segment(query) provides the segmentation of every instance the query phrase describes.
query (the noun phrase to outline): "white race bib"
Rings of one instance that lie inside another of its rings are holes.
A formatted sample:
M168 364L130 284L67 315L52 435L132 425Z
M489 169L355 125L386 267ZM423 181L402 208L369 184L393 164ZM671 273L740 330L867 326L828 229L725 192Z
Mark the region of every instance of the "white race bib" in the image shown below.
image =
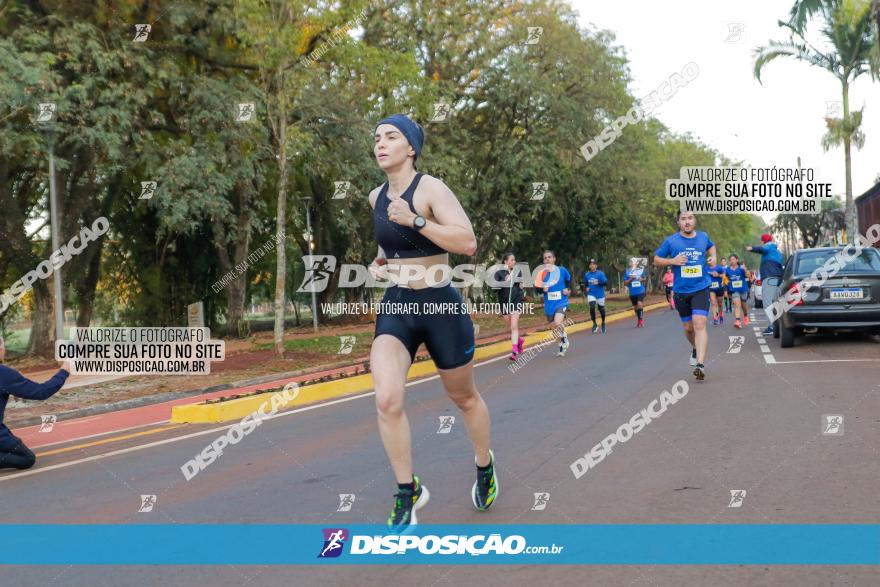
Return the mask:
M681 267L681 277L686 278L699 278L703 276L702 265L686 265Z
M547 292L548 300L553 301L561 300L561 296L562 292L560 291L555 291L551 292Z
M731 281L731 287L734 289L741 289L743 284L742 280Z
M634 288L639 288L641 285L640 281L632 281L631 283L631 287Z
M712 282L711 285L711 289L718 289L721 287L719 282Z

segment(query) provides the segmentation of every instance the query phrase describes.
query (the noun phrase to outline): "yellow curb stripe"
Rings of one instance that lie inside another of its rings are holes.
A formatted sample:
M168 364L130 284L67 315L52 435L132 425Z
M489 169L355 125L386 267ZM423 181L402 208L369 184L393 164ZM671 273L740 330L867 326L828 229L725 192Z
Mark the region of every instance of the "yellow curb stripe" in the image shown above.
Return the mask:
M264 402L268 401L270 394L263 393L255 395L211 404L198 403L173 406L170 421L174 423L215 423L241 419L257 410ZM300 387L298 397L284 406L287 409L373 389L373 379L371 373L347 378ZM474 360L481 360L505 354L510 351L510 341L505 340L475 349ZM407 376L408 380L436 374L438 369L432 359L415 363L411 367ZM539 343L547 337L548 330L526 335L524 344L530 345ZM632 309L608 315L606 322L618 321L634 315ZM583 322L566 328L567 333L575 333L592 328L590 322ZM663 302L644 307L645 311L667 307L668 303Z
M179 427L175 425L173 426L167 426L146 431L108 438L91 442L38 453L36 453L35 457L42 457L69 452L75 450L97 446L123 440L154 434Z

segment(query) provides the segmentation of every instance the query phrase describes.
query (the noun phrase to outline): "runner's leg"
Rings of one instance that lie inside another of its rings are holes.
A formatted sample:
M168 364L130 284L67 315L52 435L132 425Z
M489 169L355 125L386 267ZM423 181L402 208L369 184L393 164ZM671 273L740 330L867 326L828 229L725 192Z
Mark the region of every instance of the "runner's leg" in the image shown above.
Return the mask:
M439 376L448 396L459 409L464 420L466 429L474 450L477 465L483 467L489 465L490 433L491 426L489 410L482 397L476 388L473 375L473 360L463 366L448 370L438 369Z
M708 345L708 333L706 327L707 321L707 317L703 315L694 315L691 322L693 334L693 343L697 351L697 361L700 365L704 364L706 354Z
M411 364L410 353L399 339L391 335L384 334L376 337L371 348L370 363L373 377L380 435L398 484L411 483L413 479L410 426L404 408L404 392L407 373Z

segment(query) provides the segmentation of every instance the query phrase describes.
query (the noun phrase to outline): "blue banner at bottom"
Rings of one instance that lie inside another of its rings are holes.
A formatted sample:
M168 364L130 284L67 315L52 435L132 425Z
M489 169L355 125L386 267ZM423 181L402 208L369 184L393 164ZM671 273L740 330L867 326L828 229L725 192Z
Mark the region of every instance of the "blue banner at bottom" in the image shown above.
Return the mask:
M709 565L880 565L880 525L677 525L419 525L405 536L388 535L384 527L372 525L214 525L176 524L154 525L0 525L0 531L15 548L0 548L0 565L207 565L422 564Z

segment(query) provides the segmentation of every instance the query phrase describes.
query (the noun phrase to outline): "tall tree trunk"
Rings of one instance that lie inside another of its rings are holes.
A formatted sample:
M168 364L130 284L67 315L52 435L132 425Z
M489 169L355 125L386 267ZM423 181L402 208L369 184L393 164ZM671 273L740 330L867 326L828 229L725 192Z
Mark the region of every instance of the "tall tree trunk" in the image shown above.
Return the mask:
M241 338L248 336L250 332L249 324L245 319L245 302L247 287L248 258L250 254L251 217L249 188L244 182L238 181L234 187L237 198L237 220L233 235L232 257L230 258L227 242L229 239L226 225L219 220L215 220L213 227L214 244L217 251L219 263L224 275L234 272L235 276L224 288L227 305L226 336Z
M276 271L276 281L274 307L275 311L274 332L274 349L276 356L284 355L284 327L285 305L286 265L285 249L286 238L277 238L276 251L277 260ZM276 235L285 235L287 177L286 142L286 111L282 106L276 114L278 118L278 162L279 168L277 214L276 219Z
M40 280L34 283L33 289L35 304L32 320L30 336L28 347L28 354L44 357L54 357L55 328L54 317L54 305L52 295L45 280Z
M226 337L246 338L250 333L249 324L245 318L245 308L246 280L247 272L245 271L226 286L227 314Z
M853 243L858 230L856 210L853 199L852 186L851 153L851 134L845 131L843 139L844 143L845 163L845 178L846 196L845 213L846 235L847 243ZM845 80L843 83L843 119L846 125L849 123L849 105L848 84Z
M90 325L93 310L95 293L96 287L99 279L101 260L101 252L105 238L101 237L92 246L97 247L97 251L92 251L92 255L85 269L85 274L83 280L77 280L76 288L79 305L77 311L76 326L84 328Z

